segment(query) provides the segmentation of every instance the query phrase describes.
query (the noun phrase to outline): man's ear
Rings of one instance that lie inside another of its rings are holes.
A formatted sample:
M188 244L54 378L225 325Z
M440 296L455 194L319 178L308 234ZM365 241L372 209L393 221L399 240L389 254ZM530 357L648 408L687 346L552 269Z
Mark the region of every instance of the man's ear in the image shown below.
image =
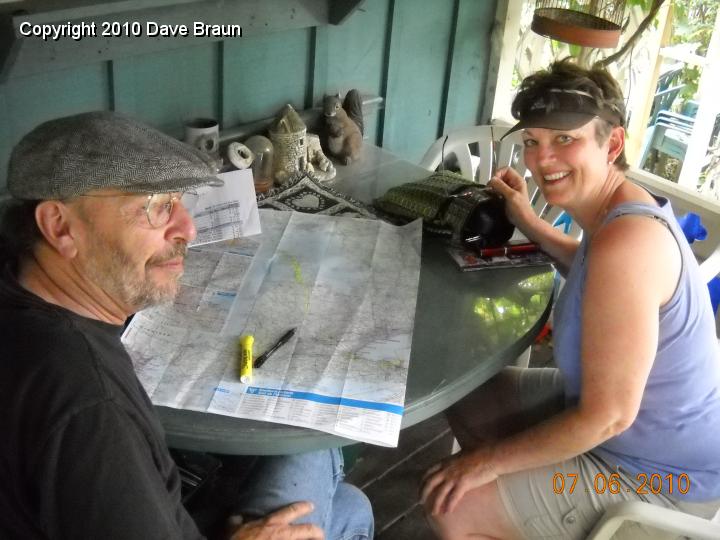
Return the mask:
M608 140L609 147L608 150L608 163L614 163L623 150L625 142L625 129L621 126L614 126L611 131Z
M38 204L35 211L35 217L38 228L48 244L63 257L68 258L74 258L77 253L76 239L73 233L72 221L77 221L72 219L72 211L67 205L60 201L54 200L47 200Z

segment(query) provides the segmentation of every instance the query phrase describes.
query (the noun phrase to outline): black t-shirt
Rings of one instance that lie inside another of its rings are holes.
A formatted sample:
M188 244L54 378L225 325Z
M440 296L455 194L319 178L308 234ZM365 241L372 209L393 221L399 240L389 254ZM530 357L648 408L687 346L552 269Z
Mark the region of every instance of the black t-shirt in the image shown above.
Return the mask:
M86 318L46 302L21 288L6 267L0 275L0 456L0 538L21 539L43 538L148 540L202 538L181 502L181 484L178 472L167 450L162 429L148 397L134 373L131 361L120 341L121 327Z

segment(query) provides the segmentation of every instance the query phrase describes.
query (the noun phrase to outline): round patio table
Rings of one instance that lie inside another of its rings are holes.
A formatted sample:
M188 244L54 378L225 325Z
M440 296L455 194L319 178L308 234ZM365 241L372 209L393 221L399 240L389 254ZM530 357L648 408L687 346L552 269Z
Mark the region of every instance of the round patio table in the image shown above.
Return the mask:
M420 279L402 427L407 428L444 410L482 384L515 359L531 344L544 325L551 311L554 287L554 272L551 266L485 270L461 273L445 250L445 238L424 234L422 250ZM263 455L296 453L357 443L352 440L311 429L187 410L157 407L170 447L234 455ZM367 202L383 194L391 186L425 177L429 172L376 147L365 145L362 159L347 167L338 167L338 175L330 187Z

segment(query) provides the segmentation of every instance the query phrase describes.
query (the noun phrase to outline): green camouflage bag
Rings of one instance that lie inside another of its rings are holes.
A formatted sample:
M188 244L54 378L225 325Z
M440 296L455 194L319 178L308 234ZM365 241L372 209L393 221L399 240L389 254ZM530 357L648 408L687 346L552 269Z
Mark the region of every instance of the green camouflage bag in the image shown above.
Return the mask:
M403 222L408 222L418 218L423 218L425 230L451 236L456 243L468 244L479 248L502 245L513 235L514 227L508 220L505 213L503 200L486 186L471 182L454 172L442 171L431 174L427 179L408 183L392 188L374 202L375 208Z

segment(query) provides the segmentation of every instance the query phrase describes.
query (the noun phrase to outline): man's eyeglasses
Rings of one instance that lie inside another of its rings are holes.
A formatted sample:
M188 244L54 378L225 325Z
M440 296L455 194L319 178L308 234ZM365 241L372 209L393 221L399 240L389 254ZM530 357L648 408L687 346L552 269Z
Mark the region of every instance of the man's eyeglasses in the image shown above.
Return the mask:
M152 228L160 228L168 223L175 203L185 197L196 197L196 192L187 191L186 192L164 193L156 193L148 194L145 204L143 208L145 212L148 222ZM79 195L82 197L116 197L137 196L140 194L130 193L120 193L116 194L87 194Z
M185 193L181 192L179 193L159 193L151 194L147 197L147 201L145 205L145 212L150 226L154 228L158 228L167 224L172 213L174 203L182 198Z

